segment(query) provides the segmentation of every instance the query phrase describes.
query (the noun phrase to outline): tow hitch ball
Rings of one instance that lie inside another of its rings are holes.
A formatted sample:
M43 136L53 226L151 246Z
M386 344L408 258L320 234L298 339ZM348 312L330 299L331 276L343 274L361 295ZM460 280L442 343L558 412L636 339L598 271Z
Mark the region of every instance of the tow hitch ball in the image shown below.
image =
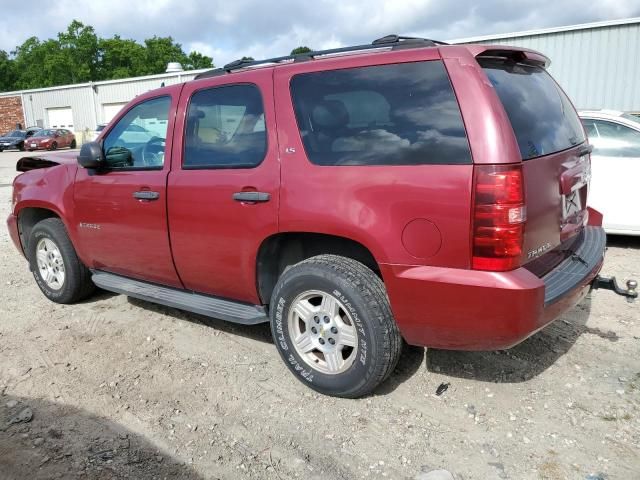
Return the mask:
M617 282L615 277L603 277L598 275L594 280L592 284L592 289L605 289L614 291L617 294L626 297L628 302L633 302L638 297L637 286L637 281L633 280L628 280L626 283L627 288L626 290L620 287Z

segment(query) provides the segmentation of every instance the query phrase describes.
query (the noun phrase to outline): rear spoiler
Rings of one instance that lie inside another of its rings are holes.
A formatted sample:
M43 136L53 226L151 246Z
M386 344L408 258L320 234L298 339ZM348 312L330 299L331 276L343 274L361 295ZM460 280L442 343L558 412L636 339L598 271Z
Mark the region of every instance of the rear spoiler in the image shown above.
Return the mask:
M31 170L45 168L49 168L55 166L60 165L60 163L55 161L39 157L24 157L17 161L16 170L20 172L26 172Z
M463 45L477 58L500 58L513 60L515 62L528 64L537 66L547 68L551 65L551 60L540 52L524 48L512 47L500 45Z

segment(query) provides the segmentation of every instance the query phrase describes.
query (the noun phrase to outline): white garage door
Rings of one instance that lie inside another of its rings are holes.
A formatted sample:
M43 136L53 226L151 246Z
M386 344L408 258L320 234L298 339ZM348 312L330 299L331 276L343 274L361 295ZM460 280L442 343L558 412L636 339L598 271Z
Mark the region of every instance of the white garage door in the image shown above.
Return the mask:
M108 123L115 117L126 103L113 103L109 104L103 104L103 122Z
M49 128L65 128L73 130L74 124L73 119L73 115L71 107L63 107L61 108L51 108L47 109L48 123Z

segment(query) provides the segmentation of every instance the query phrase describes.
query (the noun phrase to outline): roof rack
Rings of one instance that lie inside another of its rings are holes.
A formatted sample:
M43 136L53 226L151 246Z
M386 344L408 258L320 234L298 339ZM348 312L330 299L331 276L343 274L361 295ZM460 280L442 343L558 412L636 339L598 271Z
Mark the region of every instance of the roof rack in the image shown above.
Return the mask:
M416 37L401 36L393 34L382 37L375 40L370 44L315 51L301 54L277 57L261 60L246 60L242 59L236 60L227 64L222 67L198 74L194 79L208 78L231 73L235 71L268 66L290 63L314 60L320 58L324 58L379 51L404 49L409 48L432 47L440 45L447 45L447 43L434 40Z

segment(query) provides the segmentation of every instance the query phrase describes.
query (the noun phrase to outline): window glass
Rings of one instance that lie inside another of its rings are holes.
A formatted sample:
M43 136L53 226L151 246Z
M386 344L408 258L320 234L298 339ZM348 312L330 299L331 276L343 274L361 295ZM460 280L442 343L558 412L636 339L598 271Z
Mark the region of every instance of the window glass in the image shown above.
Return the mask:
M202 90L195 92L192 97L188 108L185 137L183 165L186 168L251 168L261 163L265 155L267 143L262 100L258 88L253 85L233 85Z
M292 79L291 89L298 125L307 155L312 163L320 165L413 165L436 164L471 164L470 151L457 101L443 64L439 61L427 61L318 72L297 75Z
M561 151L584 142L585 136L579 119L570 101L547 72L541 67L519 64L510 60L486 58L478 61L494 87L506 111L516 136L522 158L525 160Z
M596 128L592 120L584 119L582 122L586 132L589 139L593 139L598 137L598 133Z
M597 142L593 142L594 146L594 154L598 154L607 156L632 157L640 157L640 132L618 123L599 120L593 120L594 123L599 133L599 138Z
M171 97L160 97L142 102L135 106L125 114L104 138L103 145L106 161L110 168L122 169L131 168L160 168L164 163L166 138L168 122L168 116L171 103Z

